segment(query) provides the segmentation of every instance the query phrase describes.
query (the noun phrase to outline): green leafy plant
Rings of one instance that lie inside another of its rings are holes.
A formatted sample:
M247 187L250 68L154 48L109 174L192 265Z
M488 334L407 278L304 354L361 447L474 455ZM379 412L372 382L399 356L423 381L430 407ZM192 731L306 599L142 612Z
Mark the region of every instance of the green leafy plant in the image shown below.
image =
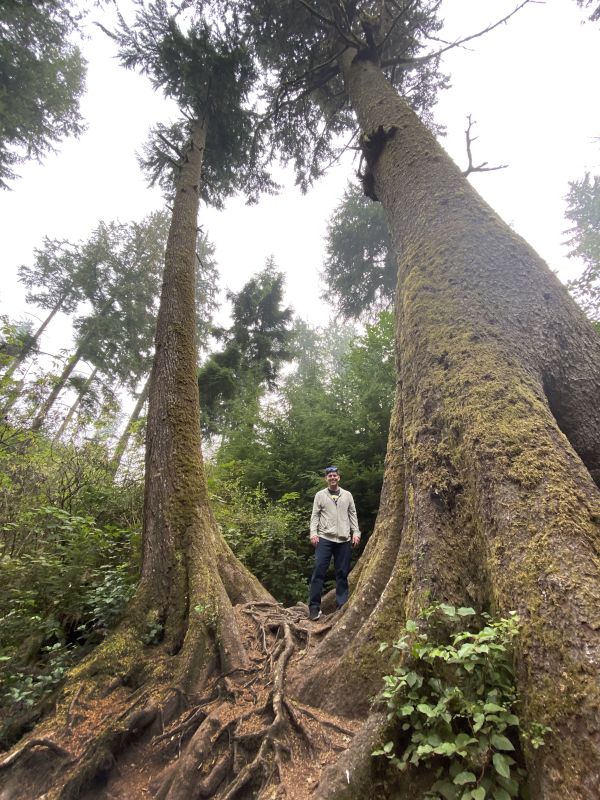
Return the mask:
M436 603L423 611L419 621L408 620L402 636L391 645L402 660L391 675L385 676L382 696L388 707L388 720L398 720L400 732L397 741L388 741L371 755L387 758L390 764L402 771L422 765L434 772L436 779L425 797L449 800L509 800L517 797L526 798L525 773L519 758L520 721L515 712L518 700L512 666L512 646L519 629L519 619L514 611L506 618L493 619L487 614L476 615L475 609ZM539 747L549 729L537 723L525 734L533 747ZM469 629L455 630L467 621L471 622ZM379 650L386 650L390 645L383 643Z

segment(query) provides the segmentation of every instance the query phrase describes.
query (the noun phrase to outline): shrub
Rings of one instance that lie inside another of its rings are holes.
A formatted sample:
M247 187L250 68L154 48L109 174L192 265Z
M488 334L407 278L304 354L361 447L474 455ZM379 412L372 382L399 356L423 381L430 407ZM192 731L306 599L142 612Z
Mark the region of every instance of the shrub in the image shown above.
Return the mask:
M399 728L398 742L388 741L372 755L386 757L390 764L402 771L423 765L434 772L436 779L425 797L449 800L509 800L516 797L526 797L525 774L519 755L519 734L528 736L533 747L541 746L546 728L538 724L524 732L515 712L518 702L512 666L512 648L519 629L519 619L513 611L505 618L493 619L487 614L476 615L474 609L435 604L424 611L419 622L408 620L403 634L392 646L402 661L384 681L382 696L388 707L388 719L397 721ZM479 623L466 630L456 630L457 621Z

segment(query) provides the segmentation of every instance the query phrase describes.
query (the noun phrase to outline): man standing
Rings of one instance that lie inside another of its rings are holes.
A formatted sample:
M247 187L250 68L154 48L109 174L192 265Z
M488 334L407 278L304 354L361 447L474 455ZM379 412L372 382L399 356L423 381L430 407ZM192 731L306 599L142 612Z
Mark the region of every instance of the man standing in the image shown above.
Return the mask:
M339 486L340 477L337 467L333 466L324 469L327 488L320 491L315 495L310 525L310 540L315 548L315 565L311 580L309 599L309 615L311 620L317 620L321 615L321 597L324 581L332 556L334 560L336 583L336 604L339 609L348 600L348 575L350 568L352 548L360 542L360 534L355 506L352 494Z

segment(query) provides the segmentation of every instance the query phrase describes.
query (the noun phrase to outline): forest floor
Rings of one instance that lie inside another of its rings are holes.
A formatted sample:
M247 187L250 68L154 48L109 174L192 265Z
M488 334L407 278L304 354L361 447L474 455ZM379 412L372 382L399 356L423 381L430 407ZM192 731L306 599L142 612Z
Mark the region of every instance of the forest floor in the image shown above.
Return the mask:
M204 686L200 696L185 698L186 709L167 726L155 725L116 755L101 780L81 794L82 800L207 797L223 800L256 798L262 800L307 800L318 786L321 774L349 745L362 721L336 717L298 701L287 690L303 669L303 659L328 633L339 613L324 616L317 622L308 621L305 607L299 606L289 609L266 603L251 603L236 608L236 615L243 634L251 668L226 675L216 675ZM116 719L128 701L118 690L88 706L82 697L80 713L73 708L73 724L57 738L55 731L50 738L76 760L106 718ZM179 779L182 788L172 793Z

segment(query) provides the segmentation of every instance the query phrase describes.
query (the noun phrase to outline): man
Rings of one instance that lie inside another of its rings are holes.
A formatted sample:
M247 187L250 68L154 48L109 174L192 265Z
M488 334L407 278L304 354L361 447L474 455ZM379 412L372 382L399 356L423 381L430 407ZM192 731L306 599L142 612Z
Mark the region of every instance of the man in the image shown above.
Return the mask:
M315 565L311 580L309 599L309 618L316 621L321 615L321 597L324 581L332 556L334 560L336 583L336 605L340 609L348 598L348 575L350 568L352 548L360 543L360 534L355 506L352 494L339 486L340 476L337 467L331 466L324 469L327 488L320 491L315 495L310 525L310 541L315 548Z

